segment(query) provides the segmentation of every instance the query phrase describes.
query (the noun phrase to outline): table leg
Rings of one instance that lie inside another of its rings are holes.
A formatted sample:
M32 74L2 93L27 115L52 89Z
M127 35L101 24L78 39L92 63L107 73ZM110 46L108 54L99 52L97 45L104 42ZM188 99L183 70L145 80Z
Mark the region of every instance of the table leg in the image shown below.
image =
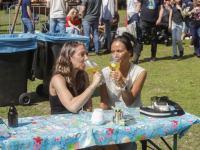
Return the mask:
M147 140L144 140L140 141L142 144L142 150L147 150Z
M173 150L177 150L177 134L174 134L174 139L173 146Z

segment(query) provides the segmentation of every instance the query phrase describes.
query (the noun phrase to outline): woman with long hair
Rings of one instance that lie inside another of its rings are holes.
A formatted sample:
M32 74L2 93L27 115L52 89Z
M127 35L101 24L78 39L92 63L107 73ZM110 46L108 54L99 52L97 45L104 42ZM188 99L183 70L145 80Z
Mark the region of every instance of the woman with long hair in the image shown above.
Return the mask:
M83 110L87 111L91 111L92 109L92 103L91 96L93 92L99 83L101 79L101 74L98 72L93 75L93 80L91 85L89 85L89 79L88 74L84 71L85 67L85 62L88 58L86 54L85 46L82 42L74 41L70 41L66 43L65 43L62 48L59 54L53 70L53 73L52 78L50 82L49 91L50 95L49 96L51 108L51 114L58 114L73 113L77 113L83 106Z
M171 11L170 9L169 25L168 30L169 28L169 32L172 32L172 39L173 53L173 57L171 58L176 59L177 57L177 47L176 42L178 43L179 55L181 57L182 57L184 53L184 49L183 47L181 38L183 25L183 20L185 17L185 11L183 3L183 0L174 0L173 3Z
M192 18L190 28L191 28L193 41L194 46L195 50L194 54L198 55L196 56L200 58L200 0L194 0L193 3L193 4L190 8L188 13L191 17Z
M81 31L78 27L79 24L81 23L79 17L79 13L77 9L76 8L72 8L69 12L66 18L66 32L72 34L79 34Z

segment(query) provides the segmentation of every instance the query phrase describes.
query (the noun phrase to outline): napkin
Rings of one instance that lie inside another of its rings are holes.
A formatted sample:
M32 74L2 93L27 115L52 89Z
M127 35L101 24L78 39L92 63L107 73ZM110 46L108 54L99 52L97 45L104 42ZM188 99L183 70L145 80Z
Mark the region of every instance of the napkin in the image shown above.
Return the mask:
M10 133L6 130L2 130L4 131L0 131L0 137L2 137L6 138L10 137Z

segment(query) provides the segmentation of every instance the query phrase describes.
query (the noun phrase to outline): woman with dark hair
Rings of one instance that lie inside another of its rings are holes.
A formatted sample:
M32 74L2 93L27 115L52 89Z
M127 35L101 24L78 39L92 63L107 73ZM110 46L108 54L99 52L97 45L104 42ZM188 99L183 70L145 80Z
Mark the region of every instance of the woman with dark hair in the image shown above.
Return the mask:
M191 29L193 41L194 46L195 50L194 54L196 54L199 59L200 57L200 0L194 0L193 3L193 4L190 8L188 13L191 17L192 19L190 27Z
M60 52L54 67L53 72L52 78L50 82L49 91L50 95L49 96L51 108L51 114L58 114L73 113L77 113L83 106L83 110L87 111L91 111L92 109L92 103L91 96L93 92L99 83L101 79L101 74L98 72L94 74L92 83L93 84L89 85L89 79L88 74L84 71L85 67L85 62L88 58L86 54L85 45L81 42L75 41L71 41L64 44Z
M179 56L182 57L184 53L184 49L183 47L181 38L183 25L183 20L185 17L185 11L183 3L183 0L174 0L173 3L171 11L170 9L169 25L168 30L169 28L169 32L172 32L172 39L173 53L173 57L171 58L176 59L177 57L177 48L176 41L178 44Z
M141 91L146 78L147 73L145 69L129 62L129 58L130 58L133 52L134 44L136 43L135 40L132 35L126 32L124 32L121 37L120 35L115 39L113 41L111 45L111 55L114 56L118 55L120 62L120 68L116 71L112 71L107 67L103 69L102 70L102 74L104 78L105 79L106 79L110 76L113 81L114 82L110 82L106 80L105 81L105 83L100 86L100 95L101 97L100 108L105 109L103 110L111 109L112 106L115 107L115 102L124 102L126 106L124 107L138 107L142 106L141 97ZM136 144L133 142L131 143L123 144L119 144L117 145L119 149L123 149L124 150L129 149L131 150L137 148Z

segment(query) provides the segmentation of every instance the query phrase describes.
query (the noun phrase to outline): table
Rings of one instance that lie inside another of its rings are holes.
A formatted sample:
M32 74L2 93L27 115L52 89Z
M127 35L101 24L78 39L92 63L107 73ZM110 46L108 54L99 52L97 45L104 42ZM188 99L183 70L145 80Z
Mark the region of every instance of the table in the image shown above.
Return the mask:
M11 134L11 138L0 138L0 149L4 150L7 149L34 149L40 148L41 150L46 149L50 150L65 149L69 149L71 150L79 148L83 148L92 146L97 145L106 145L120 143L126 143L136 141L140 141L171 135L175 135L179 134L179 139L188 131L192 124L200 124L200 118L186 112L186 114L182 116L173 117L165 118L155 118L139 114L139 108L135 108L131 108L125 109L124 117L133 115L136 119L136 123L132 125L128 126L120 126L113 123L112 120L113 111L111 110L104 111L105 124L98 126L93 125L90 120L92 112L85 113L81 114L67 114L59 115L37 116L33 117L19 118L19 127L15 128L9 128L8 130ZM8 128L3 123L0 127L0 131ZM7 120L3 121L7 124Z

